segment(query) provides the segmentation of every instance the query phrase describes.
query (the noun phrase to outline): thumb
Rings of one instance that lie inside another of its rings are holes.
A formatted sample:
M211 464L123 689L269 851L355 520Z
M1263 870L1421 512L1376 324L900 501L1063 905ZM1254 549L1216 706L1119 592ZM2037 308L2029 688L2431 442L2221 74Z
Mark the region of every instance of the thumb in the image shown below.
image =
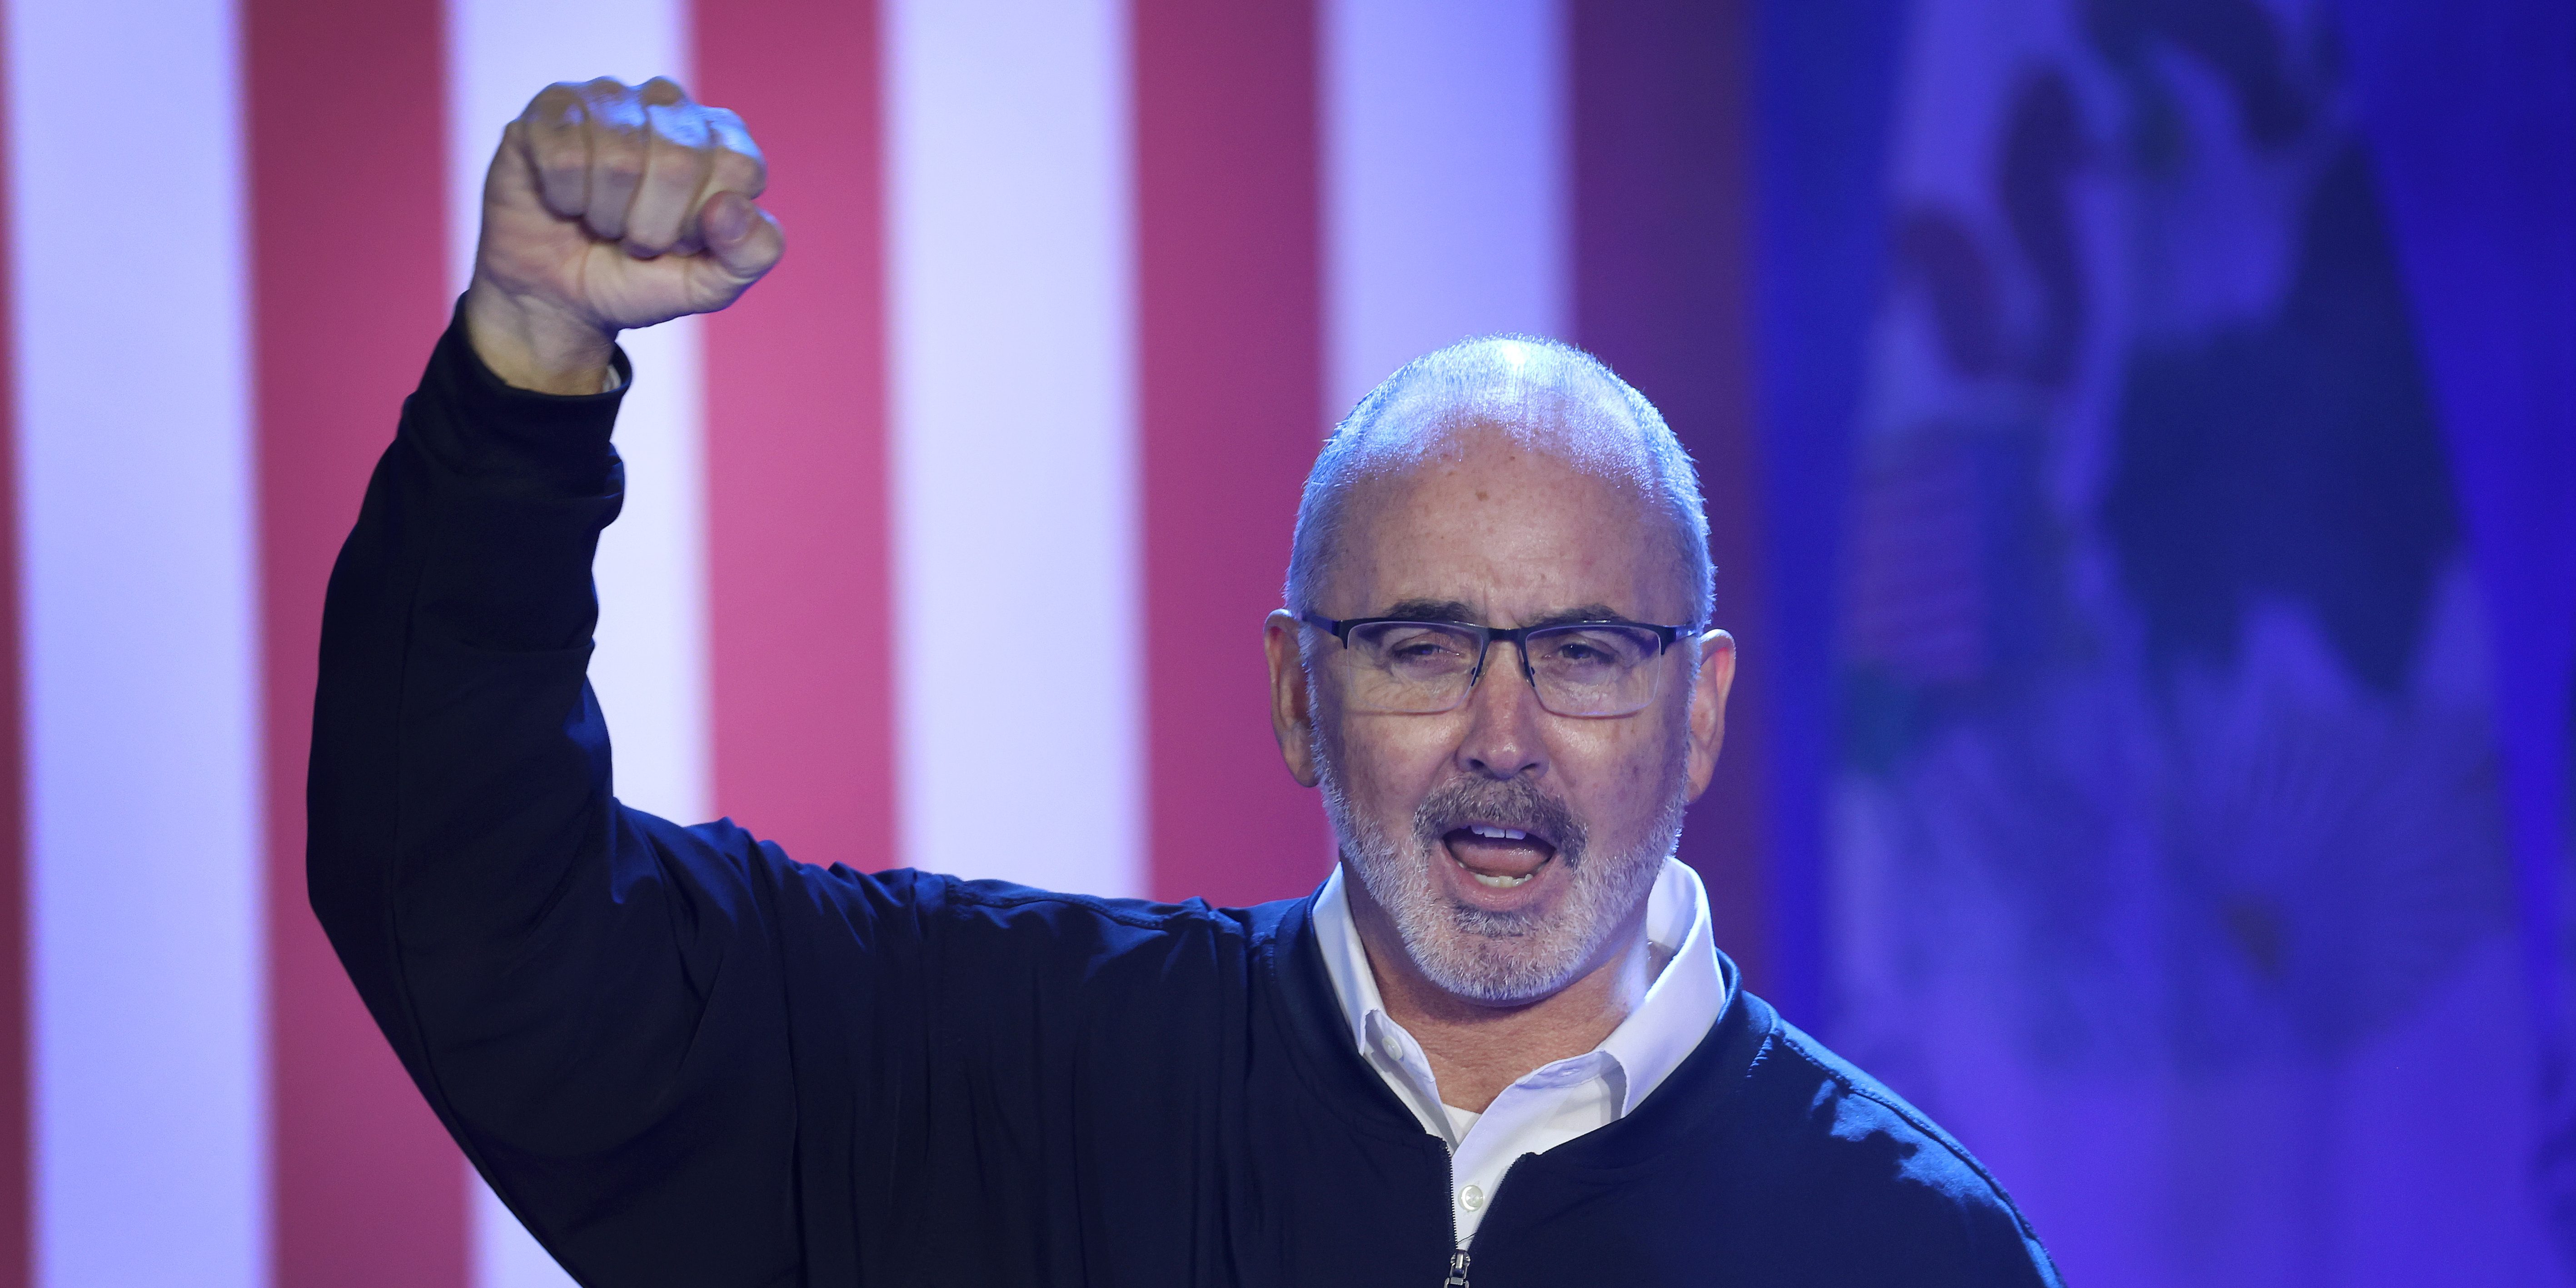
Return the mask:
M738 192L727 190L713 193L701 207L700 224L705 240L707 257L732 281L733 289L738 292L767 273L783 254L783 234L775 218Z

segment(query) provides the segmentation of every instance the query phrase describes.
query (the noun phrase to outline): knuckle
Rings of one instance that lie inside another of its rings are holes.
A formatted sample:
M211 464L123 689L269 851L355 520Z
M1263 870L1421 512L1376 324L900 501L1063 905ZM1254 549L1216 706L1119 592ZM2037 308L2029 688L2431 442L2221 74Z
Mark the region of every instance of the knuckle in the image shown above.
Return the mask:
M766 188L766 159L736 113L722 109L709 109L709 123L712 145L717 151L712 167L719 184L756 196Z
M716 153L712 169L712 177L716 186L757 197L765 188L766 173L765 165L757 155L747 155L728 149Z
M646 163L646 139L641 131L604 125L593 129L589 142L588 154L591 164L598 170L631 178L642 171Z
M740 115L728 109L712 108L705 111L705 119L711 134L723 141L727 147L754 157L760 156L760 150L746 123Z
M694 113L677 106L656 106L648 108L647 119L656 144L699 150L705 149L710 134L706 122Z
M586 162L585 150L579 137L557 133L533 132L529 137L531 152L537 166L544 171L579 170Z
M640 129L645 108L635 91L613 79L601 78L579 86L581 99L594 126L618 130Z
M567 83L559 82L548 86L533 97L524 116L533 122L543 125L557 125L576 118L582 112L582 97L577 86Z
M640 113L630 116L620 113L594 113L589 123L592 144L604 155L632 152L640 155L646 143L648 124Z
M643 174L642 182L658 193L680 193L692 190L699 185L706 170L704 154L700 150L680 147L658 141Z

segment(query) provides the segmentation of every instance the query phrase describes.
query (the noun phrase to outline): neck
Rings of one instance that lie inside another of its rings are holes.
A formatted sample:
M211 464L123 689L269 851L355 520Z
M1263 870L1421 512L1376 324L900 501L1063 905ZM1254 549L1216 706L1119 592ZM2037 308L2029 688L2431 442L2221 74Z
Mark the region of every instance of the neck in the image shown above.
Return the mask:
M1390 917L1368 894L1364 883L1346 869L1345 886L1353 920L1387 1013L1421 1045L1447 1105L1482 1113L1507 1086L1543 1065L1594 1050L1639 1005L1660 966L1645 933L1645 900L1640 900L1586 968L1558 991L1530 1001L1499 1005L1463 997L1436 985L1419 971Z

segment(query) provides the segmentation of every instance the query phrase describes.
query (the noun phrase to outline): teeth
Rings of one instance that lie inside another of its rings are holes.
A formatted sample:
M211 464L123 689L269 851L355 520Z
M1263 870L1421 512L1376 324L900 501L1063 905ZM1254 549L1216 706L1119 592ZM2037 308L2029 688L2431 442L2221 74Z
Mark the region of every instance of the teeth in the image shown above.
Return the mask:
M1534 877L1535 873L1517 876L1489 875L1471 871L1470 875L1481 884L1491 888L1511 888L1525 883Z
M1519 841L1528 839L1527 833L1518 830L1482 825L1472 825L1467 829L1474 835L1489 839Z

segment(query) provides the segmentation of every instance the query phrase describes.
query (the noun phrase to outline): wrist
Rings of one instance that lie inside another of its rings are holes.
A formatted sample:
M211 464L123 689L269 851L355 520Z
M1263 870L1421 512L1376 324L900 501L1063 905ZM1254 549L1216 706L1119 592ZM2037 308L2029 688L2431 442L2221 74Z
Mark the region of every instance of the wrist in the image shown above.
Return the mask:
M483 364L510 386L559 396L600 394L607 386L616 331L540 300L514 295L479 272L467 292L462 310L469 342Z

